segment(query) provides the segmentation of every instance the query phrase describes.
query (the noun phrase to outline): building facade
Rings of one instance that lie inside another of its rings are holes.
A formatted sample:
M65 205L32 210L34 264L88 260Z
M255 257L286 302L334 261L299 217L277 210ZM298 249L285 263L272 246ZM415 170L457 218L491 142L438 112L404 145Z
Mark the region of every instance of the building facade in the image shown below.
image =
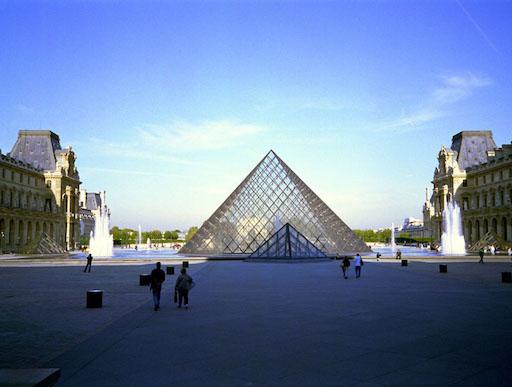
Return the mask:
M440 243L442 232L443 212L448 202L455 201L461 209L464 236L467 246L471 246L480 240L487 232L492 232L505 241L512 242L512 145L506 144L501 147L497 147L493 139L491 131L463 131L452 137L452 146L448 149L443 146L438 155L438 165L434 172L432 196L425 203L423 207L423 214L425 227L430 229L435 242Z
M95 223L95 217L93 211L101 207L101 193L92 192L88 192L84 189L80 189L80 196L79 204L80 210L79 209L80 222L80 236L82 237L89 238L91 233L94 229Z
M0 251L5 252L30 252L31 246L41 239L44 235L66 250L75 249L79 242L80 229L79 224L79 175L75 165L76 156L71 147L62 149L58 135L48 130L20 130L17 141L8 155L0 153Z

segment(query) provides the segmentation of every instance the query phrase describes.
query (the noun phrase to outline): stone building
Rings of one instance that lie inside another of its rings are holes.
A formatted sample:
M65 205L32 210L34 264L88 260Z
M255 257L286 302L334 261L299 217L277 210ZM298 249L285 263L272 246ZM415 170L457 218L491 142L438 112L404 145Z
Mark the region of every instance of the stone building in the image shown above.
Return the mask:
M90 234L94 229L95 221L95 217L93 211L98 209L101 205L101 193L92 192L88 192L84 189L80 189L80 199L79 203L80 209L80 236L88 238Z
M491 131L463 131L452 137L452 144L450 149L442 147L438 155L438 166L435 170L433 182L433 193L430 199L426 201L423 207L424 224L431 230L434 241L439 243L442 235L442 213L449 201L455 200L461 209L464 235L468 247L477 242L490 231L506 241L512 242L512 144L506 144L499 148L494 142Z
M75 164L76 156L71 147L62 149L58 135L48 130L21 130L11 151L7 154L0 153L0 251L5 252L22 252L27 251L44 236L68 251L76 248L79 241L79 205L78 201L80 180Z

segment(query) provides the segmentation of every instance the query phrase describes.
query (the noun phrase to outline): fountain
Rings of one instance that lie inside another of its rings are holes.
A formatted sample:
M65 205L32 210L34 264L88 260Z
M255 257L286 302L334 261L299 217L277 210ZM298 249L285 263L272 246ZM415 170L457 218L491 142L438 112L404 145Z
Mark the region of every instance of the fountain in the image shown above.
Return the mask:
M139 223L138 228L138 236L137 245L141 245L142 243L142 235L141 226Z
M394 223L392 223L391 228L391 250L393 254L396 252L395 234L395 230Z
M147 240L146 244L148 249L150 249L152 247L150 238L147 238Z
M110 233L110 212L106 204L105 191L103 191L100 196L101 202L100 206L96 210L92 210L95 218L94 231L91 230L89 246L89 252L94 257L113 257L113 237Z
M455 202L449 201L443 212L443 232L441 238L441 251L443 255L466 255L465 242L462 229L462 222L460 208Z

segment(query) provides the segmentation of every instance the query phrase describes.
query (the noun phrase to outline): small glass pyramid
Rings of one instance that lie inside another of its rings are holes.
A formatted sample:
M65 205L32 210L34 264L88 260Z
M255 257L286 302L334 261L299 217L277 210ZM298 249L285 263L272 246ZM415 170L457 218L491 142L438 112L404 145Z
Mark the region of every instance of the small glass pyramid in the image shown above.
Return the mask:
M274 259L291 259L326 258L326 255L291 225L287 223L268 239L254 252L247 258L252 259L269 258Z
M182 254L212 256L223 256L237 254L247 256L256 251L261 244L280 229L282 224L290 223L315 246L325 254L351 254L369 252L369 248L275 153L271 150L258 164L213 214L207 219L189 242L185 244L178 253Z

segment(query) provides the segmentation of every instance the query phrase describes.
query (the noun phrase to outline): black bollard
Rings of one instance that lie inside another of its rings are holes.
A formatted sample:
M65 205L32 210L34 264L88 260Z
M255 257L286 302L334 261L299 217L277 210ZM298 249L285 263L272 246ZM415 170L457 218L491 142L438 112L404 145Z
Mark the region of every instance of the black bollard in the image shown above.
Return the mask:
M95 289L91 289L93 290L87 290L87 296L86 307L89 308L101 308L102 306L102 302L103 290Z
M408 260L403 259L401 262L401 266L408 266Z
M439 272L442 273L447 273L447 264L440 264L439 267Z
M512 283L512 273L510 272L503 272L501 273L502 279L502 283Z
M187 261L183 261L182 263L182 267L184 268L188 268L189 266L189 262Z
M167 266L166 270L166 274L169 275L174 275L175 271L174 266Z
M139 278L139 285L142 286L149 286L151 282L151 276L148 274L141 274Z

